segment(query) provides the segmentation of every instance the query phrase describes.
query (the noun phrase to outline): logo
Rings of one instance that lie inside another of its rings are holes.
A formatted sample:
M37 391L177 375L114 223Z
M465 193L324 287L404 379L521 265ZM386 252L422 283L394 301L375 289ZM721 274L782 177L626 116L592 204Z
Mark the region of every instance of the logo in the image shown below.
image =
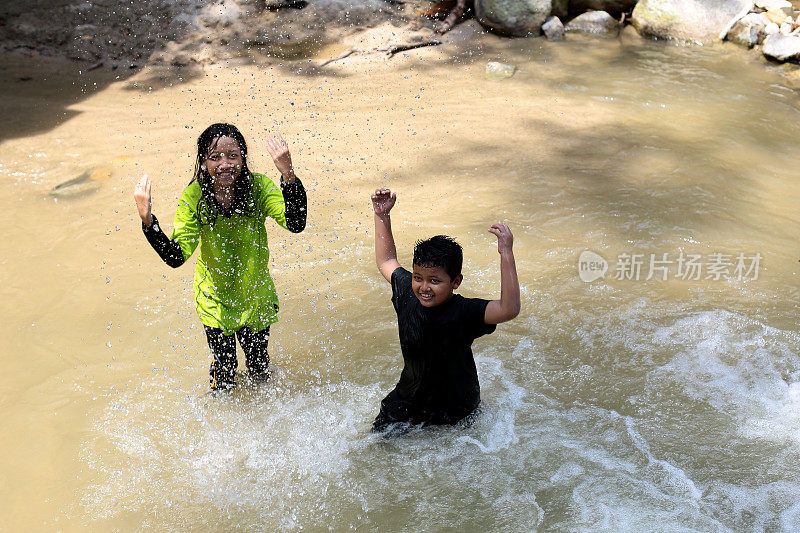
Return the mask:
M578 261L578 273L581 280L588 283L604 277L608 269L608 263L603 257L596 253L589 250L584 250L580 255Z

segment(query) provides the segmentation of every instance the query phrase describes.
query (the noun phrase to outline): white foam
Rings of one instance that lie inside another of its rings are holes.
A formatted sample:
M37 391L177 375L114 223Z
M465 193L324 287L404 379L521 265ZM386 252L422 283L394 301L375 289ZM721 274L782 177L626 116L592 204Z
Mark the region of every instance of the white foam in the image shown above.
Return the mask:
M797 332L780 330L760 323L756 320L722 310L699 312L677 320L673 325L657 329L654 336L657 343L677 351L672 360L652 375L654 379L667 379L675 383L692 397L707 403L738 422L740 436L750 439L790 442L800 448L800 363L796 356L796 348L800 342Z

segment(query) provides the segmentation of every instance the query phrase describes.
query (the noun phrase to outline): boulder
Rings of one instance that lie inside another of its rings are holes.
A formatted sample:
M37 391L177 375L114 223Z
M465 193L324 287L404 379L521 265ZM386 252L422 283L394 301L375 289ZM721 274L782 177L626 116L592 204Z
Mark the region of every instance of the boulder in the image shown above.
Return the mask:
M736 22L728 33L726 39L737 44L750 48L763 42L767 34L765 30L770 21L764 14L751 13Z
M798 61L800 58L800 36L792 35L773 34L768 36L764 41L762 48L762 53L768 58L783 62L790 61Z
M727 40L739 45L751 48L761 42L759 30L757 26L743 23L739 20L728 33L726 37Z
M788 15L784 12L780 10L775 10L771 11L767 11L765 14L771 21L779 25L786 22L787 18L790 18L790 15Z
M538 35L541 31L541 26L550 14L552 7L552 0L475 0L475 17L485 27L501 35L518 36Z
M573 31L596 34L605 34L612 33L616 35L619 30L619 22L604 11L589 11L571 20L565 27L565 31L569 32Z
M603 11L608 12L617 19L623 12L629 13L633 9L638 0L570 0L569 5L569 11L571 15L578 15L590 10Z
M718 39L720 33L725 31L732 20L753 6L751 0L639 0L632 14L632 24L643 35L654 38L683 40L697 42L709 42Z
M764 27L771 22L763 13L748 13L747 15L739 20L739 22L744 22L748 24L755 25L760 27Z
M784 15L788 16L793 14L793 8L792 3L787 0L759 0L755 2L755 6L766 11L782 11Z
M564 31L564 26L560 19L556 16L549 16L542 26L542 31L548 41L559 41L563 39L565 30Z

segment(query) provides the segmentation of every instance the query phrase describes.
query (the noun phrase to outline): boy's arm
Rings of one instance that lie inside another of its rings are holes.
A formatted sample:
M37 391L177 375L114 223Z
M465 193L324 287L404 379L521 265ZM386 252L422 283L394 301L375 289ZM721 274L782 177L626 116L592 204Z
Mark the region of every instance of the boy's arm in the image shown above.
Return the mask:
M491 300L485 309L484 320L485 324L497 324L508 321L516 317L520 311L520 293L513 251L513 236L508 226L501 223L492 226L488 231L498 237L498 251L501 257L501 295L500 300Z
M396 195L387 189L378 189L372 196L372 201L374 213L375 229L375 247L376 263L380 272L387 281L391 282L391 275L400 265L397 259L397 255L392 233L390 216L389 214L396 201Z

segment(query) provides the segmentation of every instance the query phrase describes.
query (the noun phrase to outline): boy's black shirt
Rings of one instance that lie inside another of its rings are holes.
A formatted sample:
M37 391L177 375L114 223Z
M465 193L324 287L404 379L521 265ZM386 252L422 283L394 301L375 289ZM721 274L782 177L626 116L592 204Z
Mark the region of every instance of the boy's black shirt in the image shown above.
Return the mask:
M494 332L496 326L483 323L488 300L453 295L446 303L432 308L423 307L411 288L412 273L400 266L392 273L391 280L393 292L392 301L398 317L398 327L404 366L400 379L394 390L383 400L381 411L393 421L409 421L413 423L453 424L475 410L480 401L480 389L471 345L475 338Z

